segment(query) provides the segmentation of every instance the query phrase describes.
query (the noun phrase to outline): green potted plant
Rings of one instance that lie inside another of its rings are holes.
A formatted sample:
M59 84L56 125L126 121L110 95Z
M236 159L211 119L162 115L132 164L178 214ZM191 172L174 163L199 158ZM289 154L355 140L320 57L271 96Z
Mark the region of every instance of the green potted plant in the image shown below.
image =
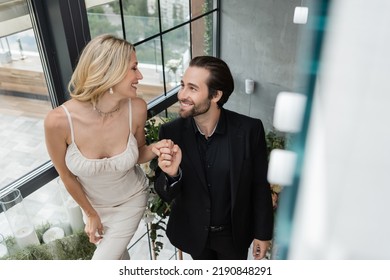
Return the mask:
M18 247L14 237L10 236L5 239L9 254L2 257L0 260L90 260L96 248L94 244L90 243L88 237L84 231L75 232L72 234L59 239L54 240L47 243L43 243L43 234L49 229L51 225L47 223L41 226L36 228L36 231L40 244L28 246L22 249Z
M164 237L159 233L160 230L165 231L166 229L166 224L165 219L169 216L170 212L170 205L162 200L155 191L154 186L155 176L155 172L158 166L157 157L149 162L141 165L141 167L144 171L149 180L150 188L150 195L144 217L145 222L149 225L149 234L152 244L153 254L156 259L164 245L158 238ZM170 120L169 118L153 118L148 120L145 125L145 132L147 144L153 143L158 141L158 134L160 126L164 123Z
M272 150L275 149L284 149L288 146L289 142L289 140L285 135L285 134L280 133L273 129L269 130L266 134L266 140L268 159L268 161ZM275 184L270 184L274 213L276 213L278 205L278 201L280 196L283 189L283 187L279 185ZM273 248L274 243L271 243L271 245L268 250L266 256L267 259L270 259Z
M287 139L285 135L277 132L278 131L273 130L269 130L266 134L266 139L267 149L268 159L269 161L270 154L273 149L285 149L287 145ZM278 200L280 193L282 190L282 186L273 184L271 184L272 199L273 201L274 210L276 211Z

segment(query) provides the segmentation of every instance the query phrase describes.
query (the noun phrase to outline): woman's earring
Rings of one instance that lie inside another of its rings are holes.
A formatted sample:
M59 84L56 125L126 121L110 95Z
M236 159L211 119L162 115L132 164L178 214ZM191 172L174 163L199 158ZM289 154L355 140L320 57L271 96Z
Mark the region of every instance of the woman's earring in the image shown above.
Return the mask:
M109 94L113 95L114 93L112 88L109 89Z

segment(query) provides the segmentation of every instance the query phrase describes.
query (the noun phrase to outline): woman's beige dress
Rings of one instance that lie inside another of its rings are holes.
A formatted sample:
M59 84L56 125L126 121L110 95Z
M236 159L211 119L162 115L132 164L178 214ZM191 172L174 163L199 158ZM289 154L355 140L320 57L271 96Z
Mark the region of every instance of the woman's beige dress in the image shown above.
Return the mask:
M146 177L141 169L136 163L138 159L138 149L137 142L132 132L131 126L132 122L131 105L131 101L129 98L129 120L130 132L126 150L120 154L109 158L99 159L91 159L84 157L79 150L75 141L71 112L63 105L62 106L67 114L71 132L72 143L68 146L65 159L67 167L79 180L87 197L100 216L104 229L103 239L97 244L97 248L94 253L93 259L115 260L116 259L129 259L127 248L134 234L137 229L145 210L148 197L148 186ZM86 220L85 213L84 220Z

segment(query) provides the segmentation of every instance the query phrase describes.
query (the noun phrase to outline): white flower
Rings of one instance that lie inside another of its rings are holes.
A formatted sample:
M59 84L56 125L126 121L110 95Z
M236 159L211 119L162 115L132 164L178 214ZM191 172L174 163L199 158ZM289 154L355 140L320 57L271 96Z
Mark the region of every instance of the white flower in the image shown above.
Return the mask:
M150 163L148 162L146 163L144 163L140 164L141 169L143 170L145 174L146 174L150 173L151 169L150 168Z
M282 190L282 186L281 186L277 184L271 184L271 190L276 193L280 193Z
M155 176L155 171L150 168L150 162L148 162L146 163L140 164L141 169L142 169L149 179L150 178L151 178Z
M148 208L147 208L144 214L143 218L145 222L145 223L149 223L153 222L154 218L155 218L155 214L151 212L152 211Z
M149 204L153 203L155 199L157 196L157 194L153 192L152 191L149 195L148 202Z
M181 64L181 60L179 59L169 59L166 65L167 69L168 68L174 72L178 69Z

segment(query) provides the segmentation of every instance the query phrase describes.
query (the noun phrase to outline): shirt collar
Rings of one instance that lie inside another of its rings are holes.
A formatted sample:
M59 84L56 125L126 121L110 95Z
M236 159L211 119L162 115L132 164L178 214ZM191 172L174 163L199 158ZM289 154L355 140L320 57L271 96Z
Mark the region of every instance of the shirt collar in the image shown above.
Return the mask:
M213 134L224 134L226 130L226 122L225 111L222 107L220 110L221 110L220 116L215 130ZM191 121L194 131L195 135L197 133L201 134L200 130L199 130L193 117L191 117Z

